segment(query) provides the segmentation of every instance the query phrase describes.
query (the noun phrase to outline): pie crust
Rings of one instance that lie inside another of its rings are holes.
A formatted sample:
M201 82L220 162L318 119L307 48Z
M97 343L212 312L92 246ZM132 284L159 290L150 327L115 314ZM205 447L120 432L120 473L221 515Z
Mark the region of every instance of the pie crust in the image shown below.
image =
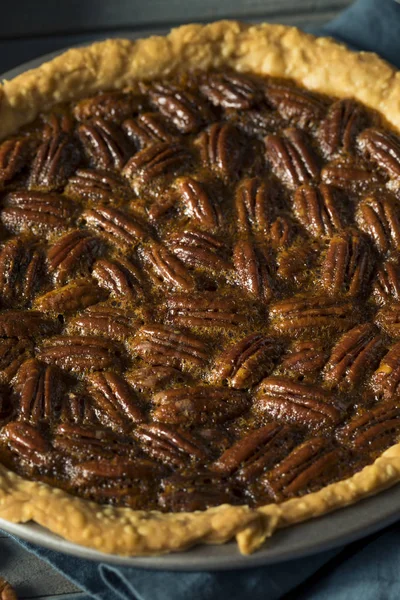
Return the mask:
M148 80L195 69L206 70L225 66L239 71L292 79L309 90L340 97L352 97L385 115L386 121L400 130L400 73L374 54L350 52L347 48L329 39L312 37L294 28L267 24L251 26L235 22L224 21L205 25L187 25L174 30L167 36L134 41L124 40L111 40L68 51L50 62L3 83L0 93L0 139L12 133L21 126L34 120L39 113L60 102L76 100L102 90L123 89L139 79ZM400 443L386 450L376 461L348 479L331 484L316 492L278 504L272 504L258 508L224 505L192 513L164 513L103 506L70 495L63 491L38 482L28 481L0 465L0 517L15 523L32 520L72 542L105 552L123 555L153 555L182 550L198 543L223 543L235 537L243 554L248 554L259 548L276 529L320 515L355 502L390 486L400 481Z

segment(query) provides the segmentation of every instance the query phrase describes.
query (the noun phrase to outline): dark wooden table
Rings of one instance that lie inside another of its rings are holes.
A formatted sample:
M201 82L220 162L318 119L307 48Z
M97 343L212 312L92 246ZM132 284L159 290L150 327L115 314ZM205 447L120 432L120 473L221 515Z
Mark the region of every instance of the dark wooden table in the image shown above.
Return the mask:
M115 37L121 37L138 32L144 36L150 33L162 33L179 24L191 22L205 22L226 18L235 18L250 22L278 22L302 27L307 25L320 26L332 18L341 10L350 4L352 0L145 0L57 0L36 0L19 0L2 5L3 17L0 21L0 74L22 63L47 53L89 41ZM12 583L20 599L51 600L71 600L83 596L77 588L46 564L26 551L0 531L0 575Z

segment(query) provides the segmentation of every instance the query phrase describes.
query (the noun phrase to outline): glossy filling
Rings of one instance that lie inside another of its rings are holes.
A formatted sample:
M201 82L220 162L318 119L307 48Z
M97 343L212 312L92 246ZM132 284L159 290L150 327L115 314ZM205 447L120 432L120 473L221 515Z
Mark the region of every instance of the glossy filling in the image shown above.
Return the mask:
M312 94L286 81L218 72L147 84L123 93L105 93L55 110L0 144L1 219L0 276L0 462L28 479L40 480L84 498L138 509L197 510L226 503L256 506L304 494L355 473L397 441L400 430L400 140L376 115L351 99L337 100Z

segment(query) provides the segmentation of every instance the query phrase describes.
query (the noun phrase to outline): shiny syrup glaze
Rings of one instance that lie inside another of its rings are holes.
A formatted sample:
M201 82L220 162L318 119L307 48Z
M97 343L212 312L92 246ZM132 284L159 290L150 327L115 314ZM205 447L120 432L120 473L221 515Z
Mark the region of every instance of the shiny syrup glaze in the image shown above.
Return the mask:
M400 429L400 209L400 141L376 115L351 99L337 100L312 94L286 81L213 71L150 84L139 83L133 91L100 94L71 106L60 106L0 145L1 213L0 288L0 462L26 478L43 481L84 498L138 509L195 510L226 503L258 505L302 495L357 472L397 440Z

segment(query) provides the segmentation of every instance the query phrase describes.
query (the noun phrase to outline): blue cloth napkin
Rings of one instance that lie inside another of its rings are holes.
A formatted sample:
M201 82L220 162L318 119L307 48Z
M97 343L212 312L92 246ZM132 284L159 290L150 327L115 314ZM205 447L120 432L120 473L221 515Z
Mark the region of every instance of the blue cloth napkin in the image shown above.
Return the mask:
M186 572L150 571L128 567L119 567L70 557L17 540L27 549L49 563L81 588L87 595L87 600L186 600L190 598L197 600L248 600L277 600L283 598L287 600L352 600L360 598L364 600L399 600L400 593L400 523L379 533L345 547L298 560L265 567L229 572ZM357 49L375 51L400 69L400 5L391 0L359 0L322 29L313 33L331 36Z
M305 558L268 566L250 569L220 572L185 572L151 571L128 567L120 567L71 557L27 543L14 537L22 546L51 565L82 589L87 595L78 599L83 600L263 600L400 600L400 523L347 546Z

